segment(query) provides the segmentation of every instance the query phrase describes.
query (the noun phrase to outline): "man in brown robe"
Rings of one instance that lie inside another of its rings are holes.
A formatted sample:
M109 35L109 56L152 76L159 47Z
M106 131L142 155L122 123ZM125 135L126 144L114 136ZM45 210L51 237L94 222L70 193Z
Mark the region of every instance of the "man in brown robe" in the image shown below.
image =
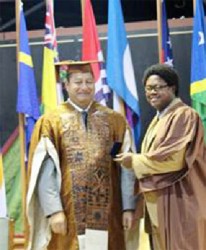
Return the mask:
M190 107L185 104L177 97L179 80L176 71L169 66L157 64L152 66L145 71L143 81L145 88L146 97L151 106L157 110L157 114L152 121L143 140L141 154L124 153L117 156L116 160L124 166L128 168L132 167L139 181L140 187L140 191L144 194L146 205L146 213L150 223L149 227L146 225L152 235L152 249L157 250L206 250L206 244L206 152L205 148L203 126L198 114Z
M125 250L124 235L124 227L130 228L132 220L132 211L135 207L135 200L133 196L133 189L132 172L121 171L120 165L115 164L110 153L113 145L120 145L122 151L128 151L131 146L131 140L129 128L124 117L112 110L99 104L93 100L95 91L94 80L89 62L68 62L68 80L66 87L69 97L68 101L62 104L50 113L43 115L36 124L30 147L29 166L29 172L30 178L27 199L27 211L30 228L29 250L76 250L80 249L93 250L105 249L114 250ZM122 208L121 177L124 172L123 178L129 188L130 192L122 191L125 195Z

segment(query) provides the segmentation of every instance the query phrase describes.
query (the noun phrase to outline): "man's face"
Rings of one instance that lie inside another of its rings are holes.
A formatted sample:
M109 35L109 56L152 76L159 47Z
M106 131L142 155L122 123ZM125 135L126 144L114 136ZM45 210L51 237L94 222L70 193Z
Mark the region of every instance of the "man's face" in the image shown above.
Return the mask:
M73 102L80 107L84 109L85 108L89 105L92 100L93 100L95 91L95 86L94 79L91 73L89 72L84 73L82 72L74 72L76 73L71 73L67 84L66 85L66 89L71 100Z
M151 106L155 108L156 110L160 111L164 110L175 97L174 91L175 93L175 87L173 86L168 86L166 82L160 77L157 75L151 75L147 80L145 86L145 92L147 101L149 102Z

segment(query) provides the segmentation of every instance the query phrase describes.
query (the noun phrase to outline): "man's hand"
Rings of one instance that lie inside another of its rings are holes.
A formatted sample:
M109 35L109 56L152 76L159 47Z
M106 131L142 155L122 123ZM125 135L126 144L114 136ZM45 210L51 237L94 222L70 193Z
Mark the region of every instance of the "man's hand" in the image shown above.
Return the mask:
M64 212L60 211L62 212L58 212L50 216L49 221L51 228L54 233L59 234L66 235L67 231L67 223L66 218Z
M123 153L116 155L116 158L114 158L114 162L115 161L121 164L123 167L128 168L132 168L132 157L133 153L129 152L127 153Z
M134 222L134 212L132 211L125 211L124 213L123 211L122 220L124 230L131 230L133 226Z

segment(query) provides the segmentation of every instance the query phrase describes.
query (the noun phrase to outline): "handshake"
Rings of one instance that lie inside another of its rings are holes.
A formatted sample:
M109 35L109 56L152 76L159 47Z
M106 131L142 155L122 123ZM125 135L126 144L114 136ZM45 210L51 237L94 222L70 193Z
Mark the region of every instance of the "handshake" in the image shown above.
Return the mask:
M132 168L132 157L133 153L129 152L125 153L120 153L121 147L122 147L122 143L120 142L115 142L112 148L110 153L114 161L120 163L123 167L128 168Z

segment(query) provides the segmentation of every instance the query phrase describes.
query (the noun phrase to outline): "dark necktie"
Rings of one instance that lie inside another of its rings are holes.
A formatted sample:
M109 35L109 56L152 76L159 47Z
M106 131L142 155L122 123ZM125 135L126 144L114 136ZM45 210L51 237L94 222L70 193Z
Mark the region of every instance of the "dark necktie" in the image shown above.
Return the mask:
M86 129L87 127L87 119L88 113L86 111L82 111L82 118L84 122Z

